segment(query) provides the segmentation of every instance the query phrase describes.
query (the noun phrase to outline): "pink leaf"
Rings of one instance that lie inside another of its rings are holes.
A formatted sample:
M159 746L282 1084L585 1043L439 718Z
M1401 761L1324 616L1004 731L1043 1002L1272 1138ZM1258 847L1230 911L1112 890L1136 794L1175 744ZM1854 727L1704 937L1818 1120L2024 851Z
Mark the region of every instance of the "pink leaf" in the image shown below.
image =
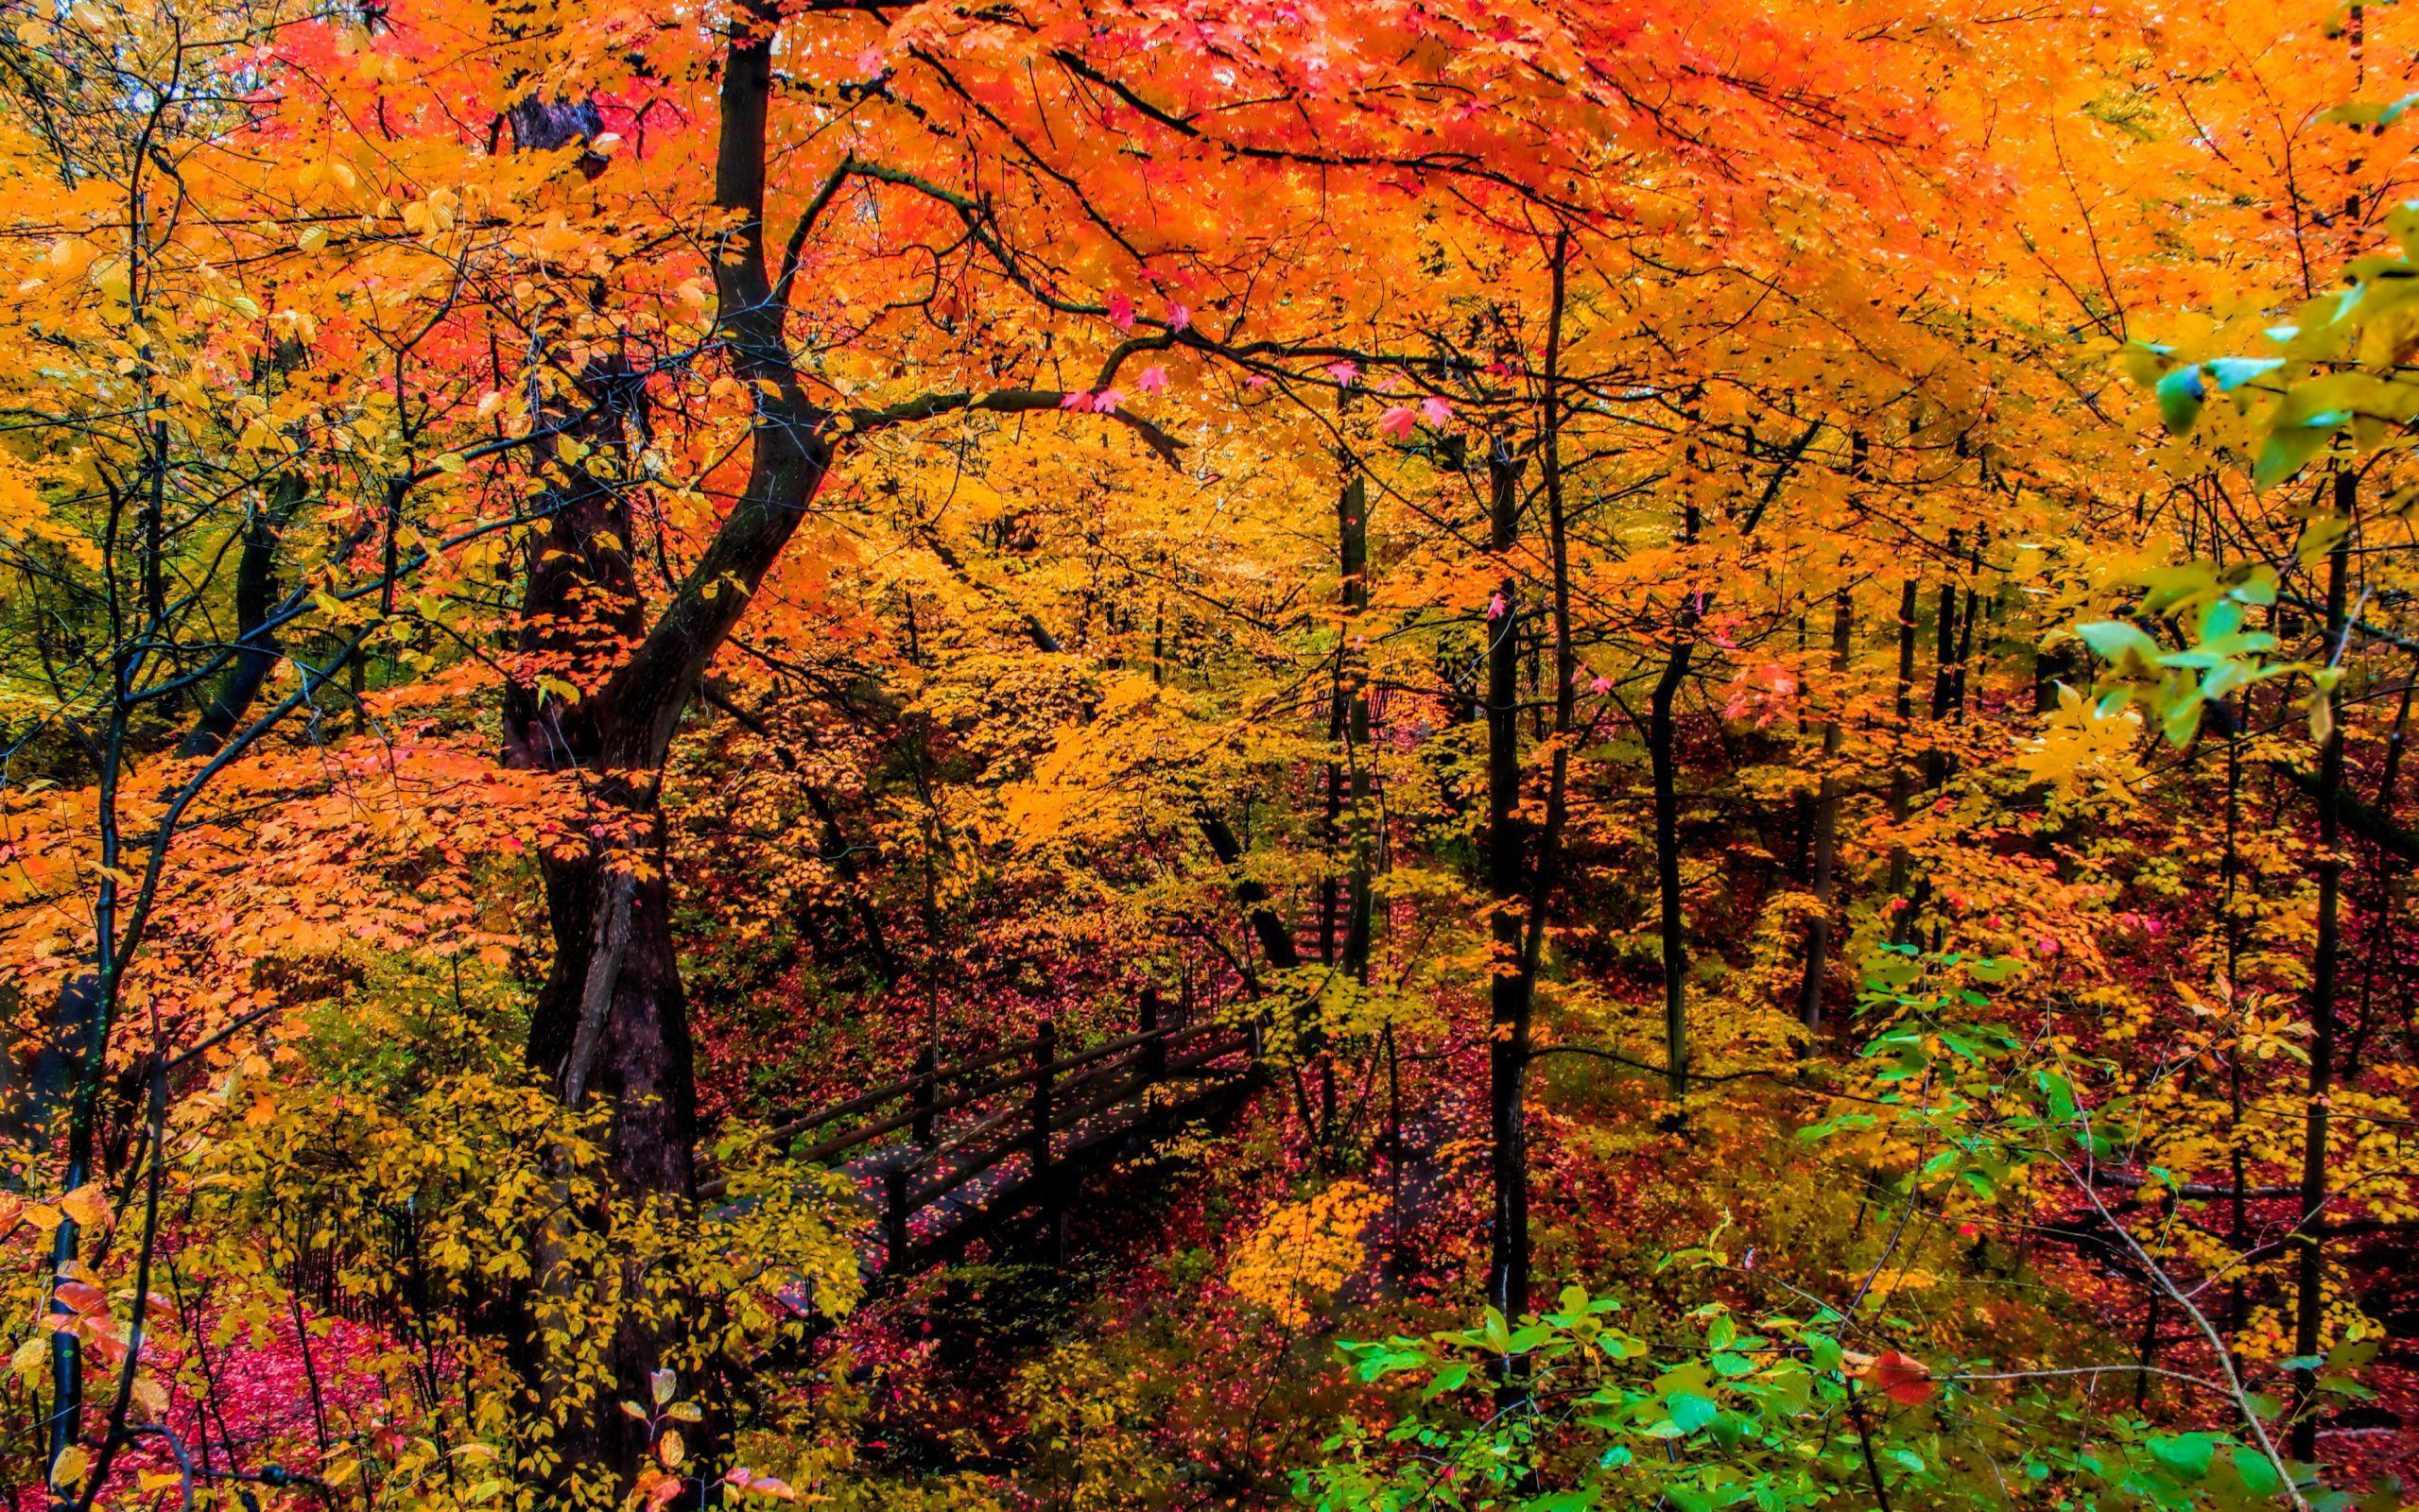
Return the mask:
M1451 418L1451 407L1448 402L1440 396L1431 395L1423 400L1418 408L1422 419L1431 425L1442 425Z
M1114 413L1119 406L1123 397L1120 391L1114 388L1108 388L1100 391L1092 399L1091 407L1096 413L1104 414Z
M784 1501L796 1501L796 1494L793 1488L780 1479L756 1472L745 1466L737 1466L726 1474L725 1483L738 1489Z
M1168 378L1164 367L1155 365L1146 369L1136 381L1137 391L1148 394L1165 393L1168 385Z
M1487 618L1491 620L1501 618L1508 610L1508 603L1504 594L1499 591L1492 595L1486 609Z
M1131 331L1134 323L1135 310L1131 299L1121 293L1112 295L1107 302L1108 318L1119 331Z
M1599 673L1591 681L1589 685L1592 692L1599 695L1608 694L1614 685L1609 676Z
M1408 405L1397 405L1387 408L1380 417L1379 427L1387 435L1396 439L1408 439L1416 432L1418 421L1414 411Z
M859 77L866 79L879 78L887 70L887 60L883 50L878 47L866 47L856 58L856 67Z
M1327 375L1341 384L1351 384L1358 377L1360 370L1356 363L1349 360L1339 360L1329 364L1323 369Z
M1063 410L1081 410L1089 407L1092 402L1092 397L1089 391L1073 391L1063 396L1058 406Z
M1170 303L1166 321L1171 332L1183 332L1190 326L1190 312L1188 307L1181 303Z
M1270 386L1270 381L1267 376L1260 374L1253 374L1246 381L1247 387L1253 389L1263 388Z

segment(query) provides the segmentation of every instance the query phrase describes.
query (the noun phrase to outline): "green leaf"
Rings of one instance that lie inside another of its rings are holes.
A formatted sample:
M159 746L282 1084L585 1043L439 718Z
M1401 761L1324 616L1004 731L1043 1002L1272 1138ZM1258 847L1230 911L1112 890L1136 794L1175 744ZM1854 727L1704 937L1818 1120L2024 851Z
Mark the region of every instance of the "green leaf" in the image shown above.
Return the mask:
M2180 701L2167 711L2162 720L2162 732L2168 745L2180 749L2189 745L2197 731L2202 719L2203 704L2202 699L2196 696Z
M2154 661L2160 653L2157 644L2136 626L2123 621L2099 621L2078 626L2077 632L2090 649L2104 660L2120 664L2130 656L2145 662Z
M2255 1496L2264 1498L2277 1496L2284 1487L2272 1462L2252 1447L2234 1445L2230 1456L2233 1469L2247 1490Z
M2260 451L2252 477L2255 490L2264 490L2294 475L2330 441L2337 428L2336 422L2284 426L2272 433Z
M2400 245L2407 255L2419 254L2419 203L2406 201L2387 214L2386 230ZM2391 108L2398 114L2412 102L2413 96L2407 96Z
M2252 379L2281 368L2284 364L2283 358L2251 358L2230 357L2216 359L2207 364L2207 371L2216 381L2220 391L2231 393Z
M2170 433L2180 435L2188 432L2196 421L2207 391L2198 365L2175 369L2161 377L2153 387L2163 421Z
M2324 514L2312 517L2307 521L2296 544L2296 555L2304 563L2310 563L2326 555L2348 535L2349 521L2340 515Z
M2198 1481L2205 1477L2210 1469L2215 1449L2223 1441L2222 1435L2205 1432L2166 1435L2154 1435L2146 1441L2151 1453L2160 1465L2182 1480Z
M1719 1408L1711 1398L1693 1391L1680 1391L1671 1396L1668 1403L1671 1421L1684 1432L1695 1432L1712 1423L1719 1415Z

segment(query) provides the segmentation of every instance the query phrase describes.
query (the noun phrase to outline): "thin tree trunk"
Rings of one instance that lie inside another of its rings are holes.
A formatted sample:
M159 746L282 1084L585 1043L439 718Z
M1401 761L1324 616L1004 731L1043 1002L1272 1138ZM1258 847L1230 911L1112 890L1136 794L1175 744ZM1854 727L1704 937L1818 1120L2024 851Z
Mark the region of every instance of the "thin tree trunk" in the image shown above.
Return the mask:
M1685 1123L1688 1057L1685 1013L1685 980L1688 964L1683 912L1673 703L1687 673L1694 648L1693 636L1684 627L1677 632L1650 697L1647 739L1651 769L1653 841L1656 860L1665 1018L1666 1071L1674 1124Z
M2331 688L2323 696L2328 715L2319 777L2320 829L2316 867L2318 886L2316 933L2310 993L2311 1026L2296 1273L2295 1354L2305 1356L2318 1354L2324 1310L2324 1247L2321 1224L2328 1191L2329 1102L2333 1087L2339 967L2341 820L2337 800L2342 788L2344 758L2340 688ZM2346 629L2349 548L2357 501L2355 477L2347 467L2335 475L2334 503L2344 528L2328 555L2324 654L2338 665ZM2293 1455L2307 1462L2314 1457L2317 1430L2313 1398L2316 1371L2301 1374L2290 1442Z
M2239 911L2242 728L2238 721L2228 731L2224 847L2221 867L2225 976L2229 1018L2238 1026L2242 1021L2239 964L2244 934ZM2243 1141L2245 1092L2240 1045L2228 1058L2229 1094L2230 1242L2238 1253L2248 1248L2246 1149ZM2239 1336L2249 1312L2246 1268L2238 1264L2231 1279L2227 1345L2238 1375L2240 1369ZM2241 701L2247 715L2249 701L2247 696Z
M1951 771L1950 753L1942 741L1958 688L1958 592L1953 571L1961 548L1961 531L1953 527L1947 535L1947 552L1953 574L1943 578L1939 589L1936 630L1935 673L1929 706L1929 738L1925 756L1923 790L1928 796L1944 788ZM1895 938L1902 942L1914 939L1918 919L1930 895L1930 878L1917 878L1903 896L1904 905Z
M1343 649L1344 748L1349 776L1349 870L1346 881L1341 962L1346 974L1365 987L1369 976L1375 840L1374 816L1370 811L1374 754L1371 745L1371 713L1366 658L1361 648L1359 620L1369 605L1368 507L1366 480L1356 473L1339 497L1339 561L1346 623Z
M1949 754L1940 740L1956 695L1958 665L1958 593L1954 576L1944 577L1939 590L1935 656L1935 676L1929 710L1932 726L1932 738L1926 756L1925 789L1934 792L1945 784L1949 772ZM1952 528L1948 537L1948 557L1953 564L1959 553L1961 531Z
M1897 650L1893 711L1901 746L1898 759L1893 762L1890 788L1890 810L1892 829L1902 831L1909 818L1912 775L1906 763L1904 747L1911 732L1912 696L1917 629L1918 582L1910 576L1902 585L1897 618ZM1910 858L1902 840L1892 847L1887 889L1891 906L1900 911L1892 923L1891 939L1902 944L1911 924L1911 913L1907 906Z
M1271 906L1265 885L1237 873L1234 891L1270 967L1287 971L1302 964L1292 932ZM1226 821L1204 809L1197 813L1197 823L1219 863L1233 872L1239 865L1243 852L1238 839Z
M1824 765L1816 802L1813 890L1818 908L1807 928L1806 965L1800 998L1800 1021L1810 1033L1822 1027L1824 977L1828 962L1840 793L1836 766L1842 741L1842 723L1836 708L1825 717L1821 748ZM1853 628L1853 594L1843 586L1835 596L1831 641L1835 700L1844 698Z
M1337 504L1340 623L1331 683L1323 825L1326 863L1320 885L1319 917L1320 957L1328 966L1338 963L1339 945L1347 958L1346 973L1357 976L1366 967L1369 880L1362 831L1368 780L1364 766L1368 719L1365 684L1352 640L1358 633L1354 616L1365 604L1367 489L1365 479L1354 470L1339 491ZM1338 1083L1334 1046L1322 1031L1305 1047L1318 1060L1320 1104L1319 1144L1323 1151L1334 1140L1337 1123ZM1341 875L1338 868L1339 851L1351 852ZM1345 815L1347 782L1352 787L1350 821ZM1352 966L1356 927L1359 968Z
M1524 1099L1529 1005L1528 984L1519 965L1524 936L1518 904L1524 893L1524 840L1517 816L1520 784L1518 586L1509 559L1518 535L1520 465L1507 442L1498 438L1490 455L1490 549L1504 567L1485 627L1488 802L1485 854L1492 946L1490 1077L1491 1173L1495 1197L1488 1299L1508 1317L1516 1316L1529 1290L1528 1199Z
M2393 973L2393 934L2402 869L2380 847L2370 892L2359 1017L2345 1058L2344 1074L2347 1080L2358 1079L2376 1019L2376 993L2380 969ZM2412 706L2414 688L2419 688L2419 676L2404 683L2395 718L2387 734L2376 796L2372 808L2383 823L2392 825L2397 794L2400 764Z

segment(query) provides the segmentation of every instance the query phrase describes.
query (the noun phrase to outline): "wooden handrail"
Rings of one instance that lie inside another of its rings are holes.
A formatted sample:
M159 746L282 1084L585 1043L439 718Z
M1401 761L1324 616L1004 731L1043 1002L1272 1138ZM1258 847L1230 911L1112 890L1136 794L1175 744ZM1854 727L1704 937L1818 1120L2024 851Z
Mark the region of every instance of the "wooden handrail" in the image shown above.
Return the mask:
M1065 1057L994 1078L920 1109L928 1115L954 1110L989 1095L1029 1085L1045 1072L1055 1076L1155 1040L1167 1048L1187 1041L1218 1025L1207 1021L1179 1029L1144 1031L1117 1037ZM771 1139L786 1139L855 1112L864 1111L931 1083L946 1082L1032 1050L1038 1037L1023 1040L940 1071L888 1085L769 1130ZM855 1134L823 1141L799 1155L802 1160L822 1159L896 1130L914 1118L894 1116L857 1129ZM962 1136L939 1146L944 1150L962 1144Z
M1162 1075L1137 1074L1114 1084L1109 1091L1083 1104L1055 1111L1049 1125L1053 1133L1071 1128L1116 1105L1134 1092L1192 1071L1247 1047L1249 1040L1239 1036L1233 1043L1216 1047L1169 1065ZM924 1190L910 1189L907 1200L910 1208L920 1208L958 1189L1020 1151L1021 1144L1003 1141L968 1164L954 1167L942 1178ZM905 1166L910 1171L930 1162L937 1151Z
M952 1167L930 1187L909 1193L910 1207L921 1207L962 1186L1025 1150L1023 1142L1003 1142L985 1150L972 1162ZM1048 1126L1053 1135L1070 1127L1115 1104L1148 1082L1139 1077L1131 1077L1114 1085L1107 1094L1083 1105L1054 1110Z
M936 1085L958 1079L1030 1050L1033 1041L1029 1038L954 1064L876 1088L846 1100L802 1115L791 1115L769 1131L773 1138L787 1138L854 1113L869 1110L890 1100L909 1094L926 1084Z
M956 1080L1031 1051L1036 1037L1028 1037L928 1073L918 1074L806 1113L783 1116L769 1132L771 1138L785 1139L908 1094L928 1084L936 1085ZM1052 1072L1073 1069L1104 1056L1157 1039L1170 1047L1218 1026L1214 1021L1203 1021L1182 1028L1140 1031L1118 1037L1052 1062ZM974 1091L999 1091L1029 1083L1042 1068L1031 1068L987 1082ZM954 1107L974 1099L962 1096Z
M1053 1134L1075 1126L1134 1093L1166 1082L1190 1079L1204 1067L1251 1048L1250 1035L1211 1020L1181 1028L1129 1035L968 1089L944 1101L910 1106L896 1114L821 1142L797 1154L797 1160L824 1160L934 1116L1022 1086L1069 1068L1092 1068L1052 1087L1058 1098L1108 1086L1104 1094L1049 1108L1046 1127ZM915 1175L945 1158L964 1152L992 1134L1034 1113L1032 1103L1020 1099L906 1161L897 1162L885 1173L886 1213L903 1200L911 1212L954 1191L1033 1145L1032 1136L995 1140L963 1163L953 1163L940 1180L920 1191L913 1187ZM851 1100L868 1108L912 1089L922 1077ZM1032 1053L1041 1036L980 1057L990 1065L1020 1051ZM1224 1030L1227 1036L1179 1057L1166 1054L1171 1048ZM727 1191L727 1178L717 1177L700 1184L700 1195L717 1198ZM820 1120L801 1122L804 1128L841 1115L846 1105L838 1105ZM905 1183L891 1201L894 1172ZM963 1062L936 1077L945 1081Z
M875 1089L783 1123L769 1132L782 1141L901 1098L910 1099L902 1110L818 1142L794 1155L802 1161L825 1161L910 1126L928 1131L935 1117L1049 1078L1054 1100L1092 1090L1140 1067L1144 1074L1122 1081L1106 1099L1051 1108L1046 1125L1053 1133L1093 1115L1141 1088L1182 1075L1249 1046L1248 1035L1184 1057L1169 1052L1230 1026L1211 1018L1175 1028L1148 1027L967 1086L945 1098L914 1098L917 1091L959 1081L1019 1056L1032 1056L1049 1037L1038 1034ZM1032 1111L1022 1100L988 1115L898 1166L909 1175L966 1150ZM917 1208L988 1170L1032 1142L1030 1138L1005 1140L929 1191L913 1195L910 1206ZM723 1178L701 1183L700 1195L719 1195L727 1186Z
M924 1164L965 1148L988 1133L1018 1118L1028 1111L1022 1104L998 1110L933 1147L914 1163ZM1068 1065L1081 1065L1090 1057L1073 1057L1064 1061L1055 1061L1046 1067L1037 1066L1003 1083L1001 1090L1036 1081L1045 1070L1054 1075ZM1122 1068L1114 1062L1056 1085L1054 1091L1062 1094L1094 1085L1099 1078Z

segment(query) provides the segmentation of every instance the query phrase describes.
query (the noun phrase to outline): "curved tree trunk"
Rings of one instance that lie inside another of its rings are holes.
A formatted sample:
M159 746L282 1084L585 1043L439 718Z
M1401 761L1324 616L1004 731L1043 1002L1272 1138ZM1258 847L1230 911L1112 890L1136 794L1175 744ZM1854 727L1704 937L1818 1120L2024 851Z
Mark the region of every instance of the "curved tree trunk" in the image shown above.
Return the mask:
M276 555L285 525L306 494L304 479L292 473L277 480L274 492L263 507L253 509L247 522L233 592L236 629L233 659L212 700L178 747L178 756L188 758L213 756L239 728L283 654L270 620L277 605Z

